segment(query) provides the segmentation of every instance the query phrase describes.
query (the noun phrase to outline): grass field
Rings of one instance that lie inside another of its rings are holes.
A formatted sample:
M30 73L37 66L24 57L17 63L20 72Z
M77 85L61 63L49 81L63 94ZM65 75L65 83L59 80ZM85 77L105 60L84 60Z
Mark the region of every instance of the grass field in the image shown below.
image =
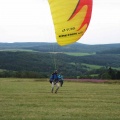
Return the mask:
M4 51L15 52L35 52L37 51L26 49L4 49L0 50L0 51Z
M91 69L99 69L103 66L89 64L82 63L82 65L86 65L85 66L90 68Z
M83 53L77 52L79 53L75 52L71 53L73 52L65 52L65 54L73 56L86 56L91 55L95 55L95 53Z
M0 120L120 120L120 84L116 84L92 83L68 82L64 82L64 86L60 88L57 94L53 93L50 93L51 85L46 79L40 81L36 79L11 79L13 78L7 79L2 79L1 77L0 82Z

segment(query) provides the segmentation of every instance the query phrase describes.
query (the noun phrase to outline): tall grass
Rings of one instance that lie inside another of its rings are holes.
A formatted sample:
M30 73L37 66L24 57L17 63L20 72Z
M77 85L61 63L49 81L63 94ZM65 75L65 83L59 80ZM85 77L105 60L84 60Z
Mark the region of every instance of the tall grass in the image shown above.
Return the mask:
M50 92L51 88L51 85L47 80L41 81L33 79L0 79L0 120L120 120L120 85L118 84L113 84L93 83L89 83L69 82L65 82L63 86L59 90L57 94L53 93Z

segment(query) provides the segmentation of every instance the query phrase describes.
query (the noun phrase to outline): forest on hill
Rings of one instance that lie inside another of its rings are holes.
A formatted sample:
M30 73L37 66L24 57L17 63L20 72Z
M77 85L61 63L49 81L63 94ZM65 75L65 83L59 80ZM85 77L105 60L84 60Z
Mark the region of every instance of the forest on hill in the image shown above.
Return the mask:
M62 47L60 46L56 43L52 43L36 42L21 42L19 43L0 43L0 50L4 50L8 49L6 50L18 49L31 50L43 52L55 52L53 51L58 52L78 52L87 53L85 52L90 53L99 52L109 50L118 49L116 48L120 49L120 43L116 44L110 44L94 45L90 45L78 43L70 44L72 45L62 46Z
M120 79L120 55L119 51L120 47L120 44L96 45L88 45L77 43L68 46L62 47L59 46L55 43L0 43L0 77L29 77L33 78L35 77L39 78L43 77L45 78L49 77L52 72L56 69L58 69L59 73L63 74L65 78L88 78L109 79ZM73 52L74 54L79 53L93 53L95 54L81 55L75 55L74 57ZM65 53L70 53L68 54ZM69 54L72 53L71 55Z

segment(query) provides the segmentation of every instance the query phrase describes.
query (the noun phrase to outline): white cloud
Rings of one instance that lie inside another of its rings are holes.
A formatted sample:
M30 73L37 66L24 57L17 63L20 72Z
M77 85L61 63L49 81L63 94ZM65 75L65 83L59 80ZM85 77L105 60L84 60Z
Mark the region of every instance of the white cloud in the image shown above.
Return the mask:
M0 0L0 42L33 42L42 41L46 42L51 41L49 42L55 41L55 36L54 29L49 7L48 2L47 0ZM120 1L118 0L105 0L107 1L101 0L93 0L93 9L91 21L87 31L79 41L79 42L87 44L91 44L116 43L120 43L120 11Z
M92 16L91 20L90 25L88 28L88 29L83 37L80 41L80 42L90 44L101 44L116 43L120 43L120 18L119 13L120 15L120 9L119 4L120 6L120 1L118 0L113 0L115 1L109 0L105 0L107 1L101 0L95 0L93 3L93 9Z

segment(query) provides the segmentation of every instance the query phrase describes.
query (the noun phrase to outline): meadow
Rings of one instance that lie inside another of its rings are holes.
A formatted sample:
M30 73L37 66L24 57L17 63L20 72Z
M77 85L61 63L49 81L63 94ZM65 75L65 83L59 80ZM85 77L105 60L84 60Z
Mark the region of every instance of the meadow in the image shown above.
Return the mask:
M86 56L91 55L95 55L95 53L88 53L76 52L71 53L73 52L64 52L65 54L73 56Z
M69 82L65 81L63 87L60 87L60 88L57 94L53 93L50 92L51 88L51 84L49 83L47 79L27 79L5 78L0 78L0 120L120 120L120 84L114 83L113 84L103 83L73 82Z

